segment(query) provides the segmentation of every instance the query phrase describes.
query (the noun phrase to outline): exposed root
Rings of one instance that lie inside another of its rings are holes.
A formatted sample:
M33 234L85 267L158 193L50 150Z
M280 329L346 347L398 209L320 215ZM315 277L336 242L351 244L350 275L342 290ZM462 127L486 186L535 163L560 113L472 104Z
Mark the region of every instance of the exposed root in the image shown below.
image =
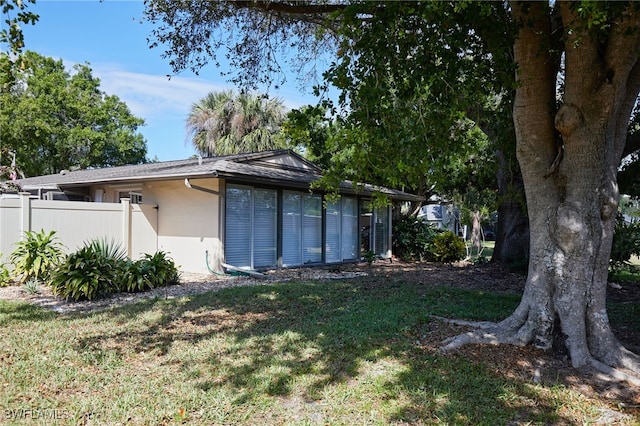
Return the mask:
M443 341L443 345L439 348L438 352L447 353L461 348L467 345L478 344L486 344L495 345L508 344L518 346L524 346L530 343L532 339L526 337L529 333L522 333L522 329L528 329L524 323L518 330L505 325L505 321L501 323L487 322L476 322L444 318L436 316L431 317L455 325L472 327L474 330L454 336ZM628 368L631 374L610 366L598 360L592 356L588 357L585 365L604 375L603 379L619 382L626 382L631 385L640 387L640 376L634 375L637 369L639 356L623 348L618 359L622 357L627 361L619 363L621 368Z
M456 325L467 326L475 328L475 330L452 337L443 342L444 346L439 349L439 352L444 353L461 348L470 344L489 344L493 345L508 344L519 346L523 346L527 344L528 340L523 340L518 332L509 327L504 326L504 323L486 322L472 322L460 320L453 320L434 316L434 318Z
M496 327L498 324L494 322L479 321L479 322L468 321L455 319L451 319L439 316L431 315L431 317L440 321L455 325L472 327L473 328L488 329Z
M593 358L588 361L588 365L593 368L597 371L616 381L623 382L627 382L632 385L640 387L640 378L624 372L618 369L609 366Z

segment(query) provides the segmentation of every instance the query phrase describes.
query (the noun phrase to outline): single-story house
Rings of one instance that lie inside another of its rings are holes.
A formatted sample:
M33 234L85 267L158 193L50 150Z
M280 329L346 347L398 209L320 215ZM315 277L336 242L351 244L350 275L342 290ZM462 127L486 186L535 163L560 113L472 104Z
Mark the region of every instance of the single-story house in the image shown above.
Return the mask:
M23 191L31 192L31 197L46 200L66 200L99 203L116 203L128 199L129 203L157 206L155 217L149 215L156 240L152 246L169 254L183 270L193 272L222 271L223 264L255 270L357 261L369 250L384 258L391 257L391 207L372 207L371 198L376 190L396 201L417 200L416 196L399 191L368 185L353 186L349 181L341 183L340 196L336 201L317 190L310 190L310 184L321 177L321 169L289 149L264 152L143 164L75 171L64 171L58 174L23 179L19 181Z

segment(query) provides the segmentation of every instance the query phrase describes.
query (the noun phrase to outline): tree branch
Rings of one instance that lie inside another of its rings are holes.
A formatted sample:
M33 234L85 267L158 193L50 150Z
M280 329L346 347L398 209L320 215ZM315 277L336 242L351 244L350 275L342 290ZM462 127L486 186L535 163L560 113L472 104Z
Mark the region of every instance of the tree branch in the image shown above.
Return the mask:
M281 13L289 15L325 15L344 10L348 4L316 4L309 2L297 2L293 3L289 2L267 1L250 1L236 1L229 3L237 9L257 9L266 12L272 12Z

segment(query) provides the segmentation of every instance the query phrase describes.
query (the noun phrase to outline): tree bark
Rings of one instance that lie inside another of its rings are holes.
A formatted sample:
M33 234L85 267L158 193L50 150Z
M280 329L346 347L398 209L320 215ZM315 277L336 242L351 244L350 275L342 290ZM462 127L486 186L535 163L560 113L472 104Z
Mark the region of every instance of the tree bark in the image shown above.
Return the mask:
M511 316L487 331L455 337L444 349L451 349L467 343L480 342L531 344L550 350L555 336L561 335L574 367L591 367L610 372L605 366L621 367L640 372L640 357L625 349L616 339L609 324L606 308L607 272L619 195L615 176L625 144L627 128L633 105L640 89L639 76L640 36L638 31L625 31L640 23L640 11L632 6L614 22L605 42L589 33L572 4L560 2L558 6L565 30L565 81L563 102L557 110L555 89L557 69L552 54L540 46L548 46L551 35L551 22L548 4L539 2L513 2L512 7L514 19L521 27L514 45L518 84L513 112L517 144L517 156L521 167L527 203L530 231L530 260L525 288L520 305Z
M509 264L529 260L529 225L526 210L524 188L520 171L515 170L507 164L504 154L498 152L498 171L497 176L499 203L497 212L498 217L495 246L491 261Z

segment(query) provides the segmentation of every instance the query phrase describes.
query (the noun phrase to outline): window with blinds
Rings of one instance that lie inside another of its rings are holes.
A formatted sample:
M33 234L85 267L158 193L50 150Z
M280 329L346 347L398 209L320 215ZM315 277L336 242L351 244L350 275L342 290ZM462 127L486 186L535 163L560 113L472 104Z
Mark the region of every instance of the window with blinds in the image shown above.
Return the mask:
M360 229L362 220L357 197L342 197L333 202L328 202L323 215L323 196L300 191L282 190L281 206L278 205L278 191L274 189L257 188L252 186L228 184L226 189L225 262L237 267L260 268L277 266L279 253L285 267L325 262L332 263L350 260L357 260L360 254ZM377 254L386 254L389 247L389 221L388 208L376 210L367 216L373 226L366 229L372 231L372 243ZM281 247L278 246L278 232L282 232ZM281 217L279 230L279 212Z
M228 185L226 191L226 205L225 246L225 260L228 264L239 267L252 267L252 192L251 187L245 186L234 186Z
M282 225L282 230L283 234L282 243L283 246L282 255L283 266L298 266L302 264L302 258L303 254L302 247L302 193L291 191L283 191L282 210L283 208Z
M302 225L303 249L303 264L322 262L322 197L319 195L305 194L303 197L303 221Z
M325 240L325 260L327 263L338 262L342 261L341 244L341 205L340 200L333 202L327 202L326 205Z
M239 267L245 267L252 268L274 266L277 264L277 190L261 189L238 185L228 185L226 192L225 259L226 263Z
M358 258L358 205L357 198L342 197L342 231L341 235L342 239L341 244L342 256L342 260L354 260Z

